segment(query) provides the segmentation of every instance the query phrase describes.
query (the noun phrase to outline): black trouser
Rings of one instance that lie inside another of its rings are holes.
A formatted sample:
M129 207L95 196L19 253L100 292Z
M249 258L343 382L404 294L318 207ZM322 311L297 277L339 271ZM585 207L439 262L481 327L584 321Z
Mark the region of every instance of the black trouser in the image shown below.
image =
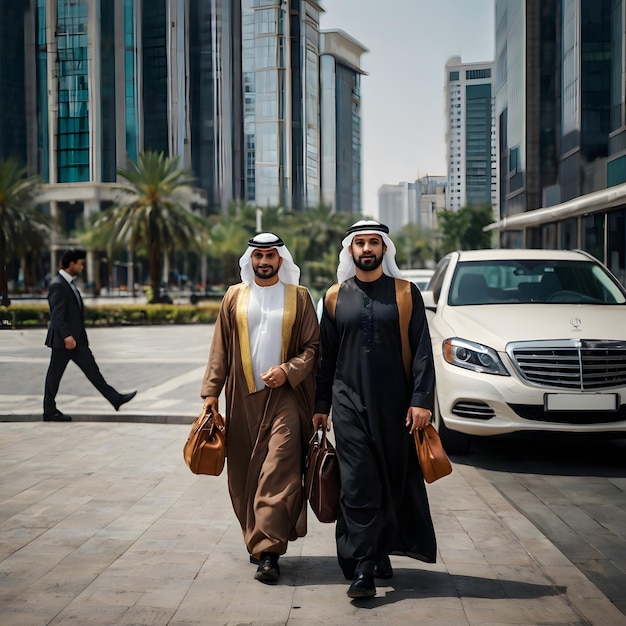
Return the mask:
M51 358L45 381L44 399L43 408L44 415L52 415L56 410L56 404L55 400L62 377L70 360L74 362L83 372L88 379L101 394L114 406L120 395L118 391L106 382L87 343L80 340L74 350L60 349L52 349Z

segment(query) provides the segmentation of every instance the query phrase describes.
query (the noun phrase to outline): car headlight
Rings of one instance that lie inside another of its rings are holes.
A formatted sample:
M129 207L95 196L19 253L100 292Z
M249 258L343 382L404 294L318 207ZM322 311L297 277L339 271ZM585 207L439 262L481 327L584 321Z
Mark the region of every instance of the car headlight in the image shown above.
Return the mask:
M487 346L458 338L448 338L443 343L443 356L446 362L459 367L471 370L476 372L504 376L510 376L496 351Z

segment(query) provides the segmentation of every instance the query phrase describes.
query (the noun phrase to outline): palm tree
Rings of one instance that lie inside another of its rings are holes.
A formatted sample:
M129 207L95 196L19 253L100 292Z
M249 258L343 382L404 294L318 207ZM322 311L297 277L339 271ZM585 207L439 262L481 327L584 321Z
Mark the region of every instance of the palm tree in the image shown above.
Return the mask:
M393 235L393 239L397 252L396 259L398 266L404 269L421 268L426 266L426 262L431 260L432 254L431 246L435 236L432 232L424 230L419 226L415 224L408 224L403 227L401 231Z
M297 215L296 239L293 245L293 251L294 257L302 270L302 283L308 285L313 291L323 293L336 279L336 272L339 252L341 251L341 243L349 226L360 217L350 213L334 212L329 206L319 205Z
M12 258L41 250L45 246L46 231L50 224L50 218L36 207L35 198L35 188L38 182L37 177L27 175L27 169L20 166L19 161L13 157L0 162L0 282L1 298L0 305L9 307L10 303L8 295L7 273L6 266Z
M103 235L109 249L116 244L124 244L132 255L141 247L146 250L148 258L151 294L148 300L152 303L159 301L162 261L164 254L171 254L177 250L202 250L208 237L208 225L205 219L193 214L189 209L194 180L189 170L178 166L179 157L168 158L162 153L148 151L139 155L137 163L131 162L129 169L119 169L118 174L125 182L117 186L122 194L121 200L114 206L102 213L95 221L92 228Z

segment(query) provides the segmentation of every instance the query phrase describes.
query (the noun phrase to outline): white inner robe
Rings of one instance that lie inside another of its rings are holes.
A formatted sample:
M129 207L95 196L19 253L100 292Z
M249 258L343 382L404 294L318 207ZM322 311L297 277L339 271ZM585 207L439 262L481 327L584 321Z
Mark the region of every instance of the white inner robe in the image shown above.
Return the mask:
M270 368L281 364L282 328L284 305L284 284L280 281L274 285L266 287L262 287L253 282L250 288L250 297L248 307L248 325L253 373L257 390L263 389L265 385L260 376Z

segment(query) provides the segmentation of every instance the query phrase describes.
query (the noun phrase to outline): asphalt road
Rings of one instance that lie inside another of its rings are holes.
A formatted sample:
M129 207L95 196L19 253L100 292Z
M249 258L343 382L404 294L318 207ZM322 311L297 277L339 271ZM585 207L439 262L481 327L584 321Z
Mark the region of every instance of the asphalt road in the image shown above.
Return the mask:
M519 511L562 551L622 612L626 614L626 439L609 440L601 438L556 435L548 437L541 432L517 438L494 437L473 439L470 455L452 457L456 462L474 466Z

